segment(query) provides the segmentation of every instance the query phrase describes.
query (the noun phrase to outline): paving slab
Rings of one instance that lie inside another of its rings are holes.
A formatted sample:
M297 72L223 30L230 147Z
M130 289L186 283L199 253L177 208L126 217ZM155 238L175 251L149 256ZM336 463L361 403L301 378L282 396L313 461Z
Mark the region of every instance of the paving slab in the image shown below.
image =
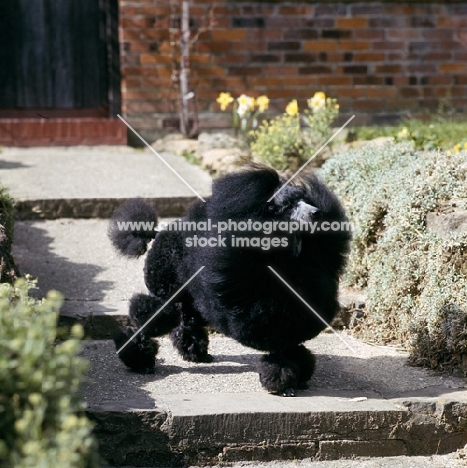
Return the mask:
M450 454L448 455L438 455L426 457L384 457L368 459L338 460L317 462L310 459L296 460L288 462L283 460L262 463L258 462L224 463L221 465L211 465L199 466L195 468L428 468L460 468L466 466L466 459L456 454ZM134 467L121 467L124 468L136 468ZM114 468L106 466L105 468Z
M99 219L61 219L59 220L17 221L15 225L15 232L12 253L22 275L29 274L38 280L38 288L35 292L35 296L42 297L51 289L57 290L65 296L65 302L61 312L62 323L71 323L78 321L84 326L87 336L111 338L116 326L127 323L128 301L134 293L146 291L143 276L144 257L135 260L120 256L111 245L107 235L108 221Z
M123 146L97 146L93 147L79 146L75 147L14 148L3 148L0 154L0 179L16 202L16 215L18 219L35 219L40 218L53 219L66 217L85 218L108 218L119 203L128 198L141 197L146 199L156 206L160 215L167 216L178 216L184 213L188 205L197 198L196 194L189 188L153 153L147 149L142 150ZM189 163L182 157L162 152L163 159L203 198L211 193L211 178L205 171Z
M105 340L85 342L82 355L91 362L88 379L82 390L88 406L88 414L96 423L96 433L100 441L102 454L113 465L129 465L137 460L140 466L186 466L191 462L286 459L307 457L318 460L374 456L421 455L453 452L467 443L467 390L462 379L407 366L407 354L390 347L378 347L363 343L341 331L341 337L356 350L355 356L336 335L324 333L305 345L317 355L317 369L309 384L309 389L302 391L293 399L267 394L261 387L256 370L257 363L261 354L221 335L211 335L210 349L215 361L209 365L184 362L173 348L168 338L161 338L156 375L140 375L127 370L118 359L112 342ZM119 426L118 432L108 429Z

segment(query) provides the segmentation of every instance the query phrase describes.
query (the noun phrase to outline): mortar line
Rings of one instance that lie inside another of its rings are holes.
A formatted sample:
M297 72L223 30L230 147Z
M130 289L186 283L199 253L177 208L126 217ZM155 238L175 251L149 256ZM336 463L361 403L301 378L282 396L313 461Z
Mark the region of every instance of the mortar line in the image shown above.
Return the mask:
M173 299L198 275L201 270L205 268L205 266L203 266L200 268L167 300L164 305L155 312L151 318L146 321L124 345L115 353L118 354L138 335L170 302Z
M316 156L339 134L355 117L355 115L352 115L343 126L334 133L315 153L309 158L307 162L303 165L283 184L280 189L275 192L266 202L270 202L297 176Z
M335 335L342 341L347 348L351 350L354 354L358 354L356 350L348 343L344 340L336 330L322 318L320 314L309 304L288 284L284 278L280 275L270 266L267 267L285 284L300 301L318 317L326 326L330 328Z
M139 139L159 158L178 178L200 199L205 203L206 201L179 173L169 165L155 149L150 145L146 141L123 117L119 114L117 114L118 118L131 130L132 130Z

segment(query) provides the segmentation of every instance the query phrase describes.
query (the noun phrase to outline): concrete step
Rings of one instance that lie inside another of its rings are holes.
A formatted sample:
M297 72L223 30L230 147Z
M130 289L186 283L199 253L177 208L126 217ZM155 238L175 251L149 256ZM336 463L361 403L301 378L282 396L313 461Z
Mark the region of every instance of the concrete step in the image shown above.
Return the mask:
M79 321L85 328L86 336L96 338L110 338L116 327L127 322L128 301L134 293L146 291L143 278L144 258L132 260L119 256L111 245L106 235L108 220L93 219L87 220L61 219L59 220L17 221L15 225L15 236L12 252L20 272L39 278L38 285L35 295L42 297L51 289L58 290L66 297L61 312L61 324L71 324Z
M368 459L362 458L358 458L351 460L315 461L309 459L289 461L253 462L227 463L205 466L201 468L424 468L428 467L433 468L461 468L466 466L465 454L451 454L447 455L439 455L424 457L408 457L404 456L398 457L384 457ZM115 467L106 466L102 468L117 468ZM137 468L127 466L123 468ZM196 468L192 466L190 468Z
M423 369L405 366L407 355L393 348L369 346L342 332L341 337L355 349L357 354L353 355L341 340L333 334L323 334L306 344L317 355L317 369L309 384L309 390L301 391L296 398L285 398L268 394L262 389L255 368L261 354L219 334L211 336L210 351L215 360L210 364L196 364L183 361L174 350L168 338L160 339L157 373L153 375L141 375L130 372L119 361L112 342L105 340L85 342L82 355L91 362L88 380L82 390L88 405L88 414L96 424L95 432L99 440L101 453L111 466L186 466L190 464L213 464L251 460L311 459L315 461L365 457L417 456L451 453L467 444L467 392L461 379L434 374Z
M181 180L152 152L126 147L89 147L3 148L0 157L0 179L16 202L16 219L96 218L108 218L116 207L127 198L144 197L156 207L160 216L179 216L184 214L189 206L198 196ZM163 152L162 157L195 191L203 197L209 196L211 189L211 178L206 172L187 162L183 157L179 157Z

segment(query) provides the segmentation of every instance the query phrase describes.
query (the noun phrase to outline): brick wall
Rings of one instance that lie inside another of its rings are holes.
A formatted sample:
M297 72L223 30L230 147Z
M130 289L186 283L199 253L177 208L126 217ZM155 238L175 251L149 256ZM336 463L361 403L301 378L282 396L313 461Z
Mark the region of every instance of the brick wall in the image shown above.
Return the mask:
M253 95L266 94L270 97L273 111L282 112L288 101L297 98L301 107L316 90L322 90L339 100L343 118L355 113L357 123L378 123L390 121L407 113L417 114L436 109L440 103L447 103L458 111L465 111L467 106L467 2L354 2L350 3L306 1L299 2L214 0L216 27L202 34L192 50L191 88L196 92L202 127L207 128L228 126L228 115L219 112L215 99L220 91L230 91L235 97L244 92ZM138 129L147 134L155 129L168 130L176 127L178 106L177 93L171 78L172 49L169 42L169 0L119 0L123 112ZM192 29L202 26L212 0L191 0Z
M58 145L62 146L81 145L127 145L127 133L126 128L119 119L101 118L53 118L49 119L27 118L1 118L0 123L0 144L6 146L41 146Z

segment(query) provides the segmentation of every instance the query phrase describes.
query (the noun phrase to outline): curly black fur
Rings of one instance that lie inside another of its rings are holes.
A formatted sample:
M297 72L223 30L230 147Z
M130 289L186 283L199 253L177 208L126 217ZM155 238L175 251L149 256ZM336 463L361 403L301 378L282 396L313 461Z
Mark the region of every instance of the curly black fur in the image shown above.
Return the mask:
M121 254L133 257L138 257L145 253L147 248L147 244L155 237L156 232L153 230L148 230L141 227L132 229L121 229L118 224L131 222L142 223L153 222L155 227L157 223L157 216L155 210L140 198L131 199L124 203L114 211L108 230L108 235L113 245Z
M207 325L247 346L267 352L259 364L260 381L268 392L293 396L296 389L305 388L314 370L315 357L301 344L320 333L325 326L267 267L272 266L328 324L338 311L337 297L339 276L343 270L351 236L347 230L286 233L277 229L269 234L256 231L229 231L221 234L227 239L225 247L188 247L193 236L218 239L219 233L214 229L203 231L163 231L158 233L146 258L145 279L150 295L137 295L130 303L130 316L137 328L146 322L201 266L205 267L164 310L154 318L138 341L120 355L124 363L134 370L147 369L149 336L154 337L171 333L173 343L186 360L209 363ZM290 221L298 218L310 221L347 221L343 208L337 199L319 179L312 175L304 176L299 183L286 185L269 203L269 198L281 188L282 182L277 172L269 168L254 166L228 175L214 182L212 195L205 203L198 201L192 205L183 221L211 221L213 226L222 221ZM149 236L142 232L121 234L110 228L112 243L122 252L132 256L144 253ZM153 220L156 215L139 200L133 207L127 204L118 211L112 222L114 227L116 220ZM286 240L283 246L267 249L256 247L237 248L230 245L230 238L234 236L264 239L278 237Z

